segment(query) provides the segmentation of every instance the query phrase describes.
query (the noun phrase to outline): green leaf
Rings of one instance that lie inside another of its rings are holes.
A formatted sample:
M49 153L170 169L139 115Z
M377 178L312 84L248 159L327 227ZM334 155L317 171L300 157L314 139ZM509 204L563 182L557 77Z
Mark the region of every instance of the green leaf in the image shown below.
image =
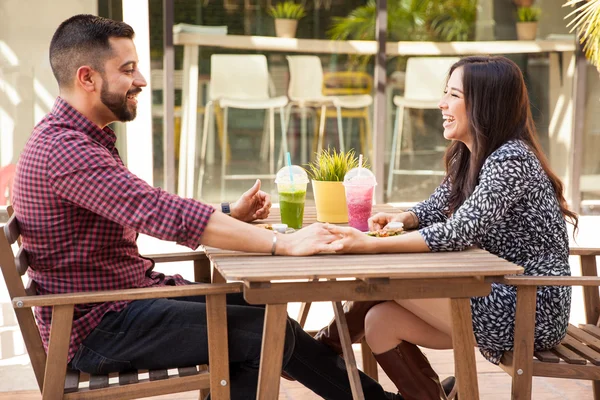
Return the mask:
M298 20L302 18L306 15L305 9L302 4L298 4L293 1L285 1L269 8L268 12L271 17L278 19L289 19Z
M354 149L352 149L347 152L339 152L334 149L329 148L326 150L322 150L316 154L315 160L311 163L307 165L308 176L313 180L320 181L343 181L345 174L350 170L359 166L358 162L358 158L355 153ZM369 164L365 157L363 157L363 167L370 168Z
M573 18L567 26L571 26L571 32L576 31L584 50L587 59L600 71L600 0L571 0L564 4L563 7L575 5L582 2L574 11L569 14L566 18Z

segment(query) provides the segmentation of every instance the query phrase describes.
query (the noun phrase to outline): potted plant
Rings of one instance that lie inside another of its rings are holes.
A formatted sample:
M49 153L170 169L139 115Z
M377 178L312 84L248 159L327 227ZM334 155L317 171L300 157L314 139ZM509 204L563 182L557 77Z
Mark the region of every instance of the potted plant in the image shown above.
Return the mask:
M537 26L541 10L539 7L517 7L517 18L518 22L516 23L517 37L520 40L535 40L537 32Z
M345 174L352 169L358 167L359 161L354 151L342 152L338 152L334 149L328 149L318 152L314 161L308 165L307 171L312 184L317 214L317 221L321 222L340 223L344 223L348 222L348 215L343 182ZM362 166L368 167L364 161Z
M295 38L298 20L304 17L306 13L304 6L288 0L271 7L268 12L275 20L275 29L277 37L290 38Z

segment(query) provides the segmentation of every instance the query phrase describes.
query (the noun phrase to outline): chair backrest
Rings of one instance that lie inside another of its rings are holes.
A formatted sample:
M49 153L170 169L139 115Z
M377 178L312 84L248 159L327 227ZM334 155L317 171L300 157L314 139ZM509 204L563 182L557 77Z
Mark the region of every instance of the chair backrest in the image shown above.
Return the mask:
M18 250L15 255L12 245L20 239L20 230L18 222L15 215L12 215L9 220L0 233L0 267L11 299L35 294L35 289L32 287L25 288L23 284L22 277L28 269L29 264L27 254L21 246L18 246ZM45 366L46 362L46 354L42 344L41 338L31 308L14 308L26 348L29 355L40 390L43 388ZM12 209L9 209L9 215L12 214Z
M216 54L211 56L210 100L217 100L224 98L243 100L263 100L269 98L269 77L267 61L265 55L244 55Z
M368 73L361 71L335 71L333 72L325 72L323 79L323 86L322 90L323 94L335 96L348 95L372 95L373 79Z
M320 58L317 56L287 56L290 74L290 79L288 89L288 95L291 101L300 101L304 99L315 99L323 96L322 88L323 82L323 70Z
M457 57L410 57L407 62L405 78L405 87L404 98L408 100L431 101L436 102L440 100L446 81L447 75L451 66L460 59Z
M0 205L5 205L10 204L12 189L13 180L16 167L16 164L9 164L0 168Z

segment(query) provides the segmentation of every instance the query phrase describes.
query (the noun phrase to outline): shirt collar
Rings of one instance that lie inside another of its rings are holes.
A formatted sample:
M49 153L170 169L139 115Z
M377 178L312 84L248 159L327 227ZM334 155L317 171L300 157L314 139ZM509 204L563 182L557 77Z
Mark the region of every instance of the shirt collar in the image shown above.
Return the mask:
M112 129L107 126L103 129L99 127L74 108L66 101L60 97L57 97L51 113L61 119L66 119L72 121L76 129L87 135L92 139L98 142L102 145L108 148L113 148L116 141L116 135Z

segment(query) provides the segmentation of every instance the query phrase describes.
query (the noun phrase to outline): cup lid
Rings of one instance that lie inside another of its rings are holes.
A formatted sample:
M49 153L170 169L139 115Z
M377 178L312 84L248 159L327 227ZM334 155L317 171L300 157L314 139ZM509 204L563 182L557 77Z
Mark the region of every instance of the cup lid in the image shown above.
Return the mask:
M276 176L275 183L280 184L291 184L290 174L293 176L293 183L306 184L309 182L308 176L306 172L302 167L295 165L285 166L278 171Z
M350 185L352 186L357 185L374 186L377 184L375 176L369 169L365 168L354 168L347 172L344 177L344 185Z

